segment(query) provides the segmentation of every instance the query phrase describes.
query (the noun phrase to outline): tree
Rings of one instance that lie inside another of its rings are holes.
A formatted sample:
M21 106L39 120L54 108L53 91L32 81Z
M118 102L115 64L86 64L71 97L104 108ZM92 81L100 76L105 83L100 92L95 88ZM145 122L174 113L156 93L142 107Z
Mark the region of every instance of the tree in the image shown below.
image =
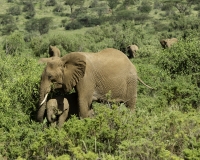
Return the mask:
M74 6L79 5L80 6L84 4L84 0L65 0L65 5L69 5L71 10L71 13L73 13Z
M52 21L52 17L45 17L38 20L38 30L41 35L44 34L48 33L50 25Z
M108 5L112 12L111 12L113 15L113 9L116 8L119 3L119 0L106 0L108 1Z
M50 25L52 22L52 17L44 17L40 19L34 19L27 21L25 25L25 29L29 32L34 32L38 31L41 35L44 34L48 33Z

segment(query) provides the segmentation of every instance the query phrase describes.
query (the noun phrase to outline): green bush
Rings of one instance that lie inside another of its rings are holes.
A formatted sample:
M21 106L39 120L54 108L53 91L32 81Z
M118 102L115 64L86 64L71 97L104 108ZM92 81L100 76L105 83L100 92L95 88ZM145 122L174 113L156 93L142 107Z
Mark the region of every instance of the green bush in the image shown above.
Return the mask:
M24 38L22 33L18 32L15 32L13 33L5 39L3 45L3 49L5 50L6 54L12 54L10 55L21 54L19 53L25 49L25 43Z
M7 14L10 14L14 16L20 15L21 13L21 9L19 5L15 5L17 6L14 6L10 8L9 8L7 12L9 13Z
M67 30L72 30L79 29L83 27L80 22L79 23L76 19L75 21L73 21L66 25L65 28Z
M176 75L191 75L196 74L200 72L200 63L199 58L200 60L200 56L199 51L200 53L199 41L196 39L188 39L185 41L179 40L178 44L174 44L172 48L165 50L160 54L160 58L158 60L158 65L169 73L172 77Z
M151 4L147 1L142 1L141 6L138 7L138 10L143 13L149 13L150 12L152 8L151 9Z

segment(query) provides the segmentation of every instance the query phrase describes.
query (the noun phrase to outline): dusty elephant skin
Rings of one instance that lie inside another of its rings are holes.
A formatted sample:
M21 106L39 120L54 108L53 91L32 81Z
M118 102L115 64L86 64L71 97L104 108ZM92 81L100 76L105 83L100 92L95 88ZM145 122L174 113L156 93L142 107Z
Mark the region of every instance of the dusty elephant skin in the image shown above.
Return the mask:
M77 117L79 112L78 101L78 97L77 93L72 93L66 96L59 95L61 96L56 96L50 99L48 99L47 104L47 108L46 106L47 112L47 119L49 123L54 125L56 124L60 128L62 127L65 121L71 117L71 115L76 115Z
M60 57L61 53L60 55L60 50L55 46L51 46L50 44L49 49L49 56L52 57Z
M139 49L137 45L133 44L135 45L131 45L127 46L128 58L135 58L136 54L136 53L138 50Z
M50 58L43 72L41 77L40 88L40 104L37 116L37 120L42 123L46 105L46 98L51 89L52 83L54 88L63 88L67 92L71 91L74 86L78 96L78 100L80 115L81 118L85 118L90 116L91 109L91 105L93 100L106 100L106 94L111 92L111 98L118 102L124 102L129 109L134 111L136 102L137 94L137 82L138 78L136 68L131 62L125 54L118 50L112 48L108 48L96 53L73 52L66 55L62 57L58 57Z
M174 44L178 42L178 39L176 38L172 38L170 39L164 39L160 40L160 43L161 45L164 49L169 48Z

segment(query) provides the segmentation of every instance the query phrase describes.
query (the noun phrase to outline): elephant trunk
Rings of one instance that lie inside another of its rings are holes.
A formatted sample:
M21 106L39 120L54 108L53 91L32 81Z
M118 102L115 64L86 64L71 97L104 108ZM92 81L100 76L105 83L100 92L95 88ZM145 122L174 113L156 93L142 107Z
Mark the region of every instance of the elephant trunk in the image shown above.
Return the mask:
M56 118L56 116L57 115L53 114L53 111L49 111L48 113L47 111L47 118L50 123L51 123L55 122Z
M45 82L41 81L40 88L40 95L39 104L39 108L38 110L36 119L38 122L42 122L43 120L44 115L45 113L46 107L46 103L48 94L50 91L50 85L47 84L49 83L43 83Z

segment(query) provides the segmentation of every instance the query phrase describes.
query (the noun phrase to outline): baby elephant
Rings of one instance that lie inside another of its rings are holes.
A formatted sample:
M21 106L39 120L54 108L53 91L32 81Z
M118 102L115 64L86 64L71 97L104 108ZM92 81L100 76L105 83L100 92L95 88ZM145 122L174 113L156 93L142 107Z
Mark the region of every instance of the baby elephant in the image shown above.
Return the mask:
M52 124L50 125L55 125L57 124L59 128L61 128L66 120L72 115L76 115L78 116L79 111L78 106L78 102L77 97L78 97L76 93L73 93L66 96L67 97L62 96L58 96L54 98L48 100L47 103L47 120Z
M134 58L136 55L136 53L138 50L139 49L137 45L133 44L135 45L131 45L127 46L128 58Z

